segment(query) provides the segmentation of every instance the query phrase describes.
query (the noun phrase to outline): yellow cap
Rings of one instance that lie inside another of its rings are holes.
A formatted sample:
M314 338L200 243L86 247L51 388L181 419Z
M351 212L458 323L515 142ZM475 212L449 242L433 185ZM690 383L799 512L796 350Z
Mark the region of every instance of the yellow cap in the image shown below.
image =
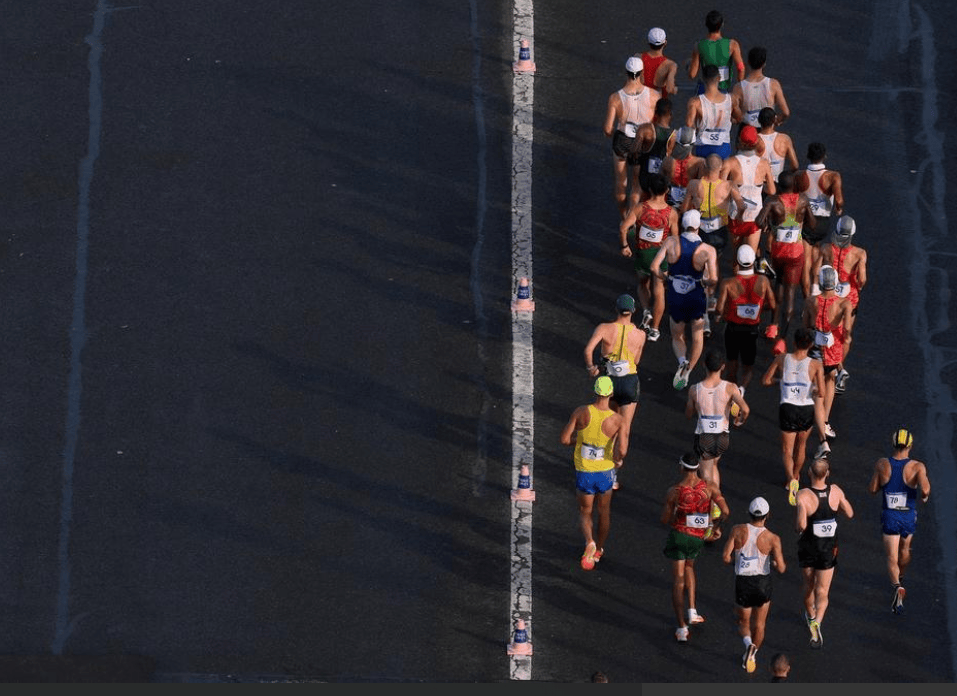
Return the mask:
M907 429L901 428L896 430L892 438L892 442L895 447L902 448L910 448L913 444L913 436Z
M611 378L607 376L602 376L596 379L594 387L595 393L601 396L611 396L614 390L613 384Z

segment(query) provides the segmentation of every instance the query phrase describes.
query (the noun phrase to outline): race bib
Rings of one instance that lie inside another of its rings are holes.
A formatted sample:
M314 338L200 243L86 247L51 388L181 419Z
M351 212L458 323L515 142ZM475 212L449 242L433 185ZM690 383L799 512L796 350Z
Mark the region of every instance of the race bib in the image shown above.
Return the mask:
M700 223L700 230L707 232L715 232L722 227L722 221L721 217L710 217L708 218L701 218Z
M699 415L699 426L702 432L719 432L723 419L723 417L719 416Z
M752 320L757 319L760 311L760 305L754 304L743 304L737 306L736 311L738 318Z
M696 280L683 276L671 276L670 278L674 291L680 294L688 294L696 286Z
M778 227L776 230L775 238L777 242L784 243L795 243L801 240L801 227Z
M686 526L695 529L705 529L709 526L710 522L708 513L690 513L686 515Z
M748 571L756 570L758 566L758 556L745 556L743 553L738 556L737 569L737 574L744 574Z
M810 209L813 215L817 217L825 217L830 215L830 208L827 199L816 198L814 199L809 199Z
M908 510L907 497L905 493L885 493L885 501L887 509L896 510Z
M835 287L835 291L838 296L842 298L846 298L849 294L850 290L850 283L837 283Z
M680 203L684 200L686 193L686 188L684 187L672 185L670 190L672 200L676 203Z
M631 122L626 122L624 130L625 135L630 138L636 138L638 129L638 124Z
M705 129L700 137L703 144L715 146L725 144L730 142L730 132L722 129Z
M582 459L587 460L596 461L605 459L605 451L603 447L594 446L587 443L583 443L580 450Z
M760 128L759 120L759 116L760 110L756 110L752 111L748 111L746 116L748 124L753 126L756 128Z
M629 372L629 364L627 360L623 360L621 361L615 361L606 363L606 371L608 375L615 376L617 377L627 375Z
M730 66L719 66L718 70L719 72L720 81L723 82L727 81L730 77Z
M837 525L836 519L831 519L814 522L812 525L812 532L815 537L822 538L832 538L836 535Z
M830 332L822 332L817 329L815 337L815 343L819 346L828 348L834 346L834 335Z
M664 229L653 229L642 225L639 230L638 235L639 240L651 243L659 244L663 241L664 235Z
M662 159L657 157L649 157L647 164L647 173L657 173L660 171L662 163Z

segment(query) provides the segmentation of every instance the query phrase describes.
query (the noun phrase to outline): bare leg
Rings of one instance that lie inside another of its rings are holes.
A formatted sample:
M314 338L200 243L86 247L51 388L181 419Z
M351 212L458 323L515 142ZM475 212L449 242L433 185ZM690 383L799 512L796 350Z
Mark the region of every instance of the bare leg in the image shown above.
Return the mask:
M899 551L899 560L898 558L899 572L898 581L901 582L900 578L904 575L911 560L911 543L914 536L909 536L906 538L902 538Z
M686 560L675 560L672 562L673 578L673 586L672 601L679 628L687 626L684 614L685 569Z
M620 219L624 219L627 213L628 207L627 182L627 162L614 156L613 161L614 185L614 196L619 212Z
M598 532L595 541L598 549L602 549L610 531L610 515L612 495L612 491L608 491L597 495L598 523Z
M672 346L674 354L679 362L687 358L688 352L685 335L685 324L676 322L670 318L670 324L672 340Z
M689 609L696 608L696 576L694 568L694 561L689 559L685 561L684 575L685 579L685 586L688 596L688 605Z
M814 594L816 609L816 618L819 624L823 624L823 620L829 603L829 589L833 578L834 568L815 571L817 578Z
M759 648L763 643L765 635L766 620L768 616L771 603L769 601L759 607L754 608L753 612L754 624L754 628L752 636L752 641L755 646Z
M665 290L664 283L660 278L656 277L652 280L652 290L654 298L653 316L652 323L653 328L658 329L664 313L665 307Z
M578 490L577 495L579 509L581 530L583 534L586 546L590 543L594 541L593 532L593 512L594 494L585 494Z
M703 351L704 341L704 319L696 319L691 322L691 335L692 339L689 357L689 364L691 371L695 367Z
M799 479L800 465L796 465L794 457L796 434L793 432L781 431L781 447L782 459L787 476L786 484L795 479Z
M901 543L901 539L899 535L885 535L883 537L883 543L890 582L895 585L900 583L901 569L899 563L899 551Z
M811 430L807 430L795 434L793 450L792 451L792 473L794 479L800 480L800 472L806 460L806 444Z

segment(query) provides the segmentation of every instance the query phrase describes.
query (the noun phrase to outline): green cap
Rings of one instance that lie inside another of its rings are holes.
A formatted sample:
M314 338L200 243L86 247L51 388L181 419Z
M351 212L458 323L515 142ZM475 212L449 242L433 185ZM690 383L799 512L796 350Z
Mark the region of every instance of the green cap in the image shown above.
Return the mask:
M613 383L610 377L606 376L602 376L596 379L594 387L595 393L601 396L611 396L614 390Z

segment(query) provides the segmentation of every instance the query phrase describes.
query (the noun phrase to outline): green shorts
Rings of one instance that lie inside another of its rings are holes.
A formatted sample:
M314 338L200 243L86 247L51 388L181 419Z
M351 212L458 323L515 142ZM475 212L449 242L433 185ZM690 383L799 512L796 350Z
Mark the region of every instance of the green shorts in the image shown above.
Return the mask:
M638 248L636 238L635 228L633 226L628 233L628 239L629 243L632 247L636 273L640 276L651 276L651 264L661 247ZM660 270L664 272L668 270L668 264L667 260L663 260L660 266Z
M704 545L703 538L696 537L685 534L676 530L672 529L667 539L663 552L665 556L673 560L695 560L700 553Z

